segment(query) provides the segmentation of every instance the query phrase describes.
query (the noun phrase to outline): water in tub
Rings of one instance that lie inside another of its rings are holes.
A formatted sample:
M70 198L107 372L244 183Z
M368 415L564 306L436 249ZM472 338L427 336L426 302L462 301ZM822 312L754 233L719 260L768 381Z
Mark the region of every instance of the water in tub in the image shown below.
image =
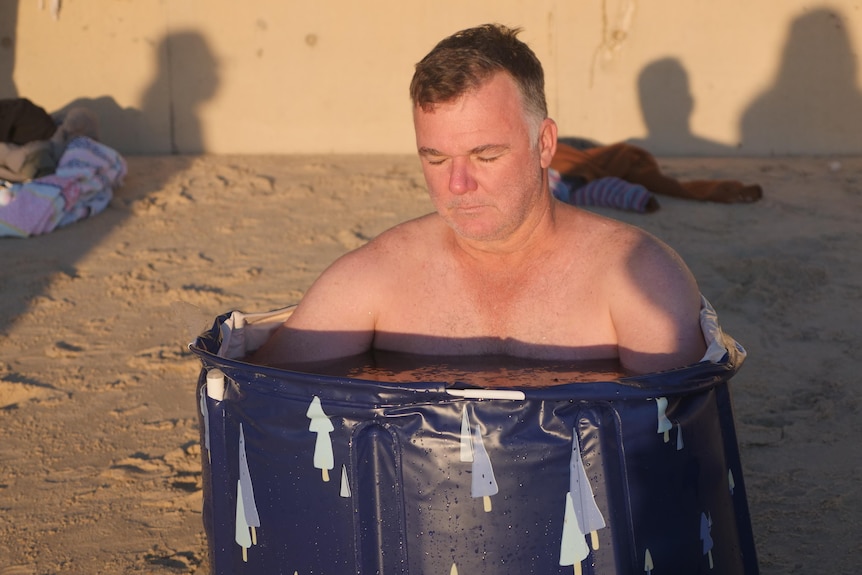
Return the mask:
M485 388L506 387L543 387L578 382L611 381L627 375L617 359L578 361L543 360L495 355L434 356L375 350L375 351L330 362L323 362L299 370L327 375L342 376L380 382L445 382L451 384L458 383Z

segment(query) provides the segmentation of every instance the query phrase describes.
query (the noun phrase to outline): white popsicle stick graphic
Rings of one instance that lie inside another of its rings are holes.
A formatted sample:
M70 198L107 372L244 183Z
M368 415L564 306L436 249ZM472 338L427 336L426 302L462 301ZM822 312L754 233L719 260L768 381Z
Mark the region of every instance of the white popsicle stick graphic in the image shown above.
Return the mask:
M341 481L340 490L340 496L343 498L351 498L351 493L347 471L346 466L342 465Z
M572 565L575 575L579 575L582 571L581 562L589 556L589 548L586 543L585 536L579 525L575 512L572 494L567 492L566 497L563 529L561 538L560 559L559 564L562 566Z
M572 452L570 463L570 493L573 500L574 512L581 532L590 534L592 546L596 551L599 547L598 530L607 527L604 518L596 503L591 484L582 461L577 433L573 433Z
M335 428L323 410L320 399L315 395L307 411L306 416L310 419L309 430L317 434L313 459L314 468L320 469L323 481L327 482L330 480L328 471L334 467L334 457L330 435L329 435Z
M206 385L205 383L200 392L200 396L199 405L204 425L204 446L207 452L208 459L211 463L210 438L210 430L207 405L206 400Z
M253 544L250 532L250 527L246 521L240 483L238 479L237 484L237 494L235 536L235 540L242 548L242 557L244 562L248 561L247 549Z
M242 424L240 424L239 449L239 479L241 490L240 494L242 501L246 523L250 526L251 531L252 543L257 545L257 533L256 528L260 526L260 520L255 500L252 482L248 464L244 432Z
M668 403L667 398L663 397L656 398L658 417L658 422L657 433L664 433L664 443L669 442L669 432L673 427L671 422L666 415L666 411Z
M715 568L711 551L714 545L711 533L712 522L711 517L702 512L700 527L700 537L703 543L703 554L708 555L709 567L711 569Z
M468 415L467 406L465 405L462 409L462 416L460 442L460 461L465 462L473 462L473 450L471 432Z
M498 493L498 489L490 459L484 445L479 426L477 425L474 432L473 439L473 449L474 459L472 469L472 478L471 495L475 498L482 497L485 512L490 512L492 508L490 496L494 495Z

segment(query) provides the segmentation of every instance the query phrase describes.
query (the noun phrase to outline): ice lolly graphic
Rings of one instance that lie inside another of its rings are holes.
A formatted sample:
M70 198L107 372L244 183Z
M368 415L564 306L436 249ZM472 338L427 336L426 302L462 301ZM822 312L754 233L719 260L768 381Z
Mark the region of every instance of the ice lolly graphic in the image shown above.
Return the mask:
M672 424L666 415L666 411L668 403L667 397L660 397L656 399L658 415L658 424L657 433L663 433L665 443L669 442L669 432L672 428Z
M341 481L340 490L340 496L343 498L351 498L351 493L347 471L346 466L342 465Z
M572 495L569 491L566 496L564 519L561 541L560 556L560 566L572 565L576 575L580 575L581 571L581 562L589 556L589 548L586 543L584 534L580 527L576 517L574 504Z
M210 434L208 412L206 400L206 384L200 389L200 396L199 405L204 425L204 446L207 452L208 460L211 461L210 444Z
M492 508L490 496L494 495L498 493L498 489L490 459L484 445L478 424L475 428L473 443L473 450L474 458L472 468L472 480L471 495L475 498L482 497L485 512L490 512Z
M575 515L581 532L585 534L590 533L593 550L598 549L599 545L597 530L606 527L604 518L595 501L591 485L584 466L581 456L577 433L573 433L572 452L570 463L570 491L573 502Z
M239 456L240 494L242 501L246 523L250 526L251 530L252 543L257 545L257 533L256 528L260 526L260 519L256 505L248 463L244 433L242 424L240 424L239 449Z
M237 484L236 520L235 531L235 540L242 548L242 557L244 562L248 562L248 555L247 550L253 544L248 523L246 521L240 483L238 479Z
M467 406L465 405L462 409L462 416L460 442L460 461L465 462L473 462L473 452L471 432L468 415Z
M322 477L323 481L328 482L330 480L328 471L334 467L334 457L331 439L329 434L334 431L334 427L328 417L324 412L319 398L315 395L307 411L306 416L310 419L309 430L317 434L313 459L314 467L321 470Z
M708 555L709 564L709 568L713 569L714 565L711 551L714 544L710 533L712 524L711 518L702 512L700 526L700 537L703 543L702 551L704 555Z
M647 575L651 575L654 568L653 560L649 549L646 549L645 553L644 564L644 571Z

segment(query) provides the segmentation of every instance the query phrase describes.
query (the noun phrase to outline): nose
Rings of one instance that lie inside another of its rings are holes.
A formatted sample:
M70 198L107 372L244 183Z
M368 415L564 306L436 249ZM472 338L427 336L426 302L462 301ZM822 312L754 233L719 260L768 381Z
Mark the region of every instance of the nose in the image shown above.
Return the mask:
M478 185L472 174L472 167L470 163L470 159L465 157L457 157L452 159L449 177L449 189L451 193L460 195L477 189Z

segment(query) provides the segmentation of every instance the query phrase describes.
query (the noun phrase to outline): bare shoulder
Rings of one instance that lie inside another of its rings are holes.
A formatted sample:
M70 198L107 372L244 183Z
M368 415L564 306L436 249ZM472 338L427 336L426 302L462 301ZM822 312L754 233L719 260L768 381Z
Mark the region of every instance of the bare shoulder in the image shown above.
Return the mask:
M379 263L393 262L410 248L408 254L417 249L423 250L423 246L431 247L436 243L435 238L441 238L446 229L446 224L435 212L420 217L400 223L385 231L373 239L369 243L349 254L359 260L375 260Z
M379 311L386 301L388 289L404 266L421 256L420 250L428 250L429 241L422 241L423 237L427 238L437 226L430 215L400 224L385 231L364 245L338 258L323 272L309 289L289 321L290 326L303 324L321 326L321 319L330 317L341 325L349 325L361 317L361 322L376 320Z
M421 234L433 232L433 222L426 217L399 225L383 233L363 246L345 254L328 266L309 288L289 318L255 354L252 360L263 364L296 366L318 361L361 354L371 348L379 316L391 295L401 266L405 265L401 254L414 252L421 244Z
M697 282L686 264L676 251L655 236L637 227L586 213L581 221L588 246L598 254L597 261L601 262L602 286L607 296L608 307L617 337L621 362L632 371L643 372L682 366L699 360L705 350L699 323L701 299Z
M561 226L562 232L561 242L576 249L574 253L582 255L598 263L604 273L611 275L615 272L625 271L627 265L646 257L648 261L643 262L648 269L657 260L678 257L672 249L652 235L642 229L626 223L576 208L562 210L565 225Z
M385 266L396 262L399 257L409 248L415 249L428 244L429 237L439 226L435 220L439 220L435 214L430 214L400 223L384 231L362 246L344 254L336 260L324 271L324 275L329 274L348 272L355 275L374 277L375 275L365 268L369 265Z

